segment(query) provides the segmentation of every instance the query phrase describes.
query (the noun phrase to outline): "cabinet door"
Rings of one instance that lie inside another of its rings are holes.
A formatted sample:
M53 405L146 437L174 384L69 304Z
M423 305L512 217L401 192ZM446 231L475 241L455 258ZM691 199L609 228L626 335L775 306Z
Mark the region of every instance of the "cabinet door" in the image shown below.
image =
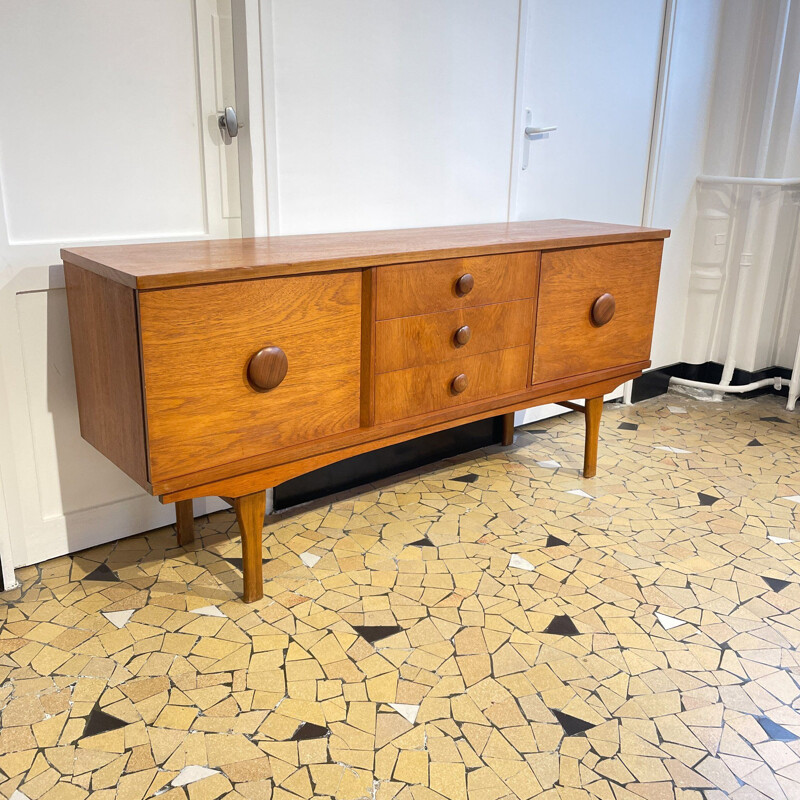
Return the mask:
M540 383L644 361L649 358L663 242L652 241L545 252L542 257L540 286L534 354L533 383ZM609 321L601 325L592 317L595 304L604 294L613 296L614 312Z
M147 291L140 294L140 315L151 482L237 461L274 450L352 429L359 425L360 316L361 272L342 272ZM249 381L248 365L252 356L267 346L282 349L288 365L283 381L269 391L258 391Z

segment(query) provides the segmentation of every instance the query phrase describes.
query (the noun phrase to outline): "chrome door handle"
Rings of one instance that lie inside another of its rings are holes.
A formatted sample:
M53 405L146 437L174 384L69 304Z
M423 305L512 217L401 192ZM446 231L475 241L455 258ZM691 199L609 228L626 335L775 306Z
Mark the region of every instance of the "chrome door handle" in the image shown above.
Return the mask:
M544 127L526 127L524 132L526 137L531 137L537 135L551 132L557 130L557 126L546 126Z
M240 126L237 119L237 115L235 109L230 106L225 108L224 113L219 116L218 120L219 126L223 134L223 139L225 134L231 139L237 136Z
M521 162L521 170L527 170L529 162L530 146L531 141L538 137L557 130L557 126L552 126L532 127L530 124L532 120L532 112L530 108L525 108L525 115L524 140Z

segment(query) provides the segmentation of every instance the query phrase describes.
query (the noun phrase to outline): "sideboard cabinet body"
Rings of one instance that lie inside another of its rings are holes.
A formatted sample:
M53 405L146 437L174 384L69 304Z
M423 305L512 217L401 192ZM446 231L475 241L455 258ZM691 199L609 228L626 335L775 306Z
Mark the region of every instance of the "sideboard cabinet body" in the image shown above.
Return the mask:
M587 398L587 474L594 474L601 396L648 367L664 231L559 220L554 221L380 232L63 250L82 435L136 481L166 502L176 501L184 541L190 540L191 497L216 495L233 498L245 546L245 599L260 598L260 523L264 488L336 460L465 422L543 403ZM262 386L253 358L263 358L268 382ZM257 525L259 545L247 530Z

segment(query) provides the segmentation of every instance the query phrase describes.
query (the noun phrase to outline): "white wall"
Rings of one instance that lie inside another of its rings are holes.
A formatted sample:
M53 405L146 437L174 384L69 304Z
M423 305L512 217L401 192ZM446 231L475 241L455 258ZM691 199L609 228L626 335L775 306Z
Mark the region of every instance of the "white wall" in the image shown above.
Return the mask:
M274 0L262 4L262 13L268 15L272 62L265 77L275 128L275 167L272 218L278 220L272 234L425 226L500 221L507 219L519 9L515 0Z

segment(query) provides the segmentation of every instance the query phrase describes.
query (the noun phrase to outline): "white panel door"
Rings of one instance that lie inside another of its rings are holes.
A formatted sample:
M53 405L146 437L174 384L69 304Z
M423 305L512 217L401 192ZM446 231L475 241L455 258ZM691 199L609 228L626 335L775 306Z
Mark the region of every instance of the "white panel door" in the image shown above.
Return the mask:
M515 167L515 218L523 220L562 217L641 225L656 93L665 0L528 0L516 144L518 151ZM522 130L526 126L536 128L556 127L555 131L540 134L526 141Z
M507 215L514 104L519 0L273 0L262 4L264 74L267 119L274 118L273 163L271 213L276 222L271 232L289 233L405 227L506 221Z
M10 567L33 563L174 521L174 511L147 494L80 438L59 247L67 245L238 235L240 228L236 140L225 144L216 120L224 105L233 105L230 0L136 0L72 0L68 4L52 0L0 1L0 147L0 554L6 586L14 579ZM197 513L209 507L198 502Z
M626 224L642 225L665 9L663 0L529 0L523 3L524 12L518 93L514 164L512 174L512 219L574 218ZM562 407L549 405L517 413L517 425L534 421L565 412ZM526 138L525 128L557 128ZM621 386L605 399L622 397Z

